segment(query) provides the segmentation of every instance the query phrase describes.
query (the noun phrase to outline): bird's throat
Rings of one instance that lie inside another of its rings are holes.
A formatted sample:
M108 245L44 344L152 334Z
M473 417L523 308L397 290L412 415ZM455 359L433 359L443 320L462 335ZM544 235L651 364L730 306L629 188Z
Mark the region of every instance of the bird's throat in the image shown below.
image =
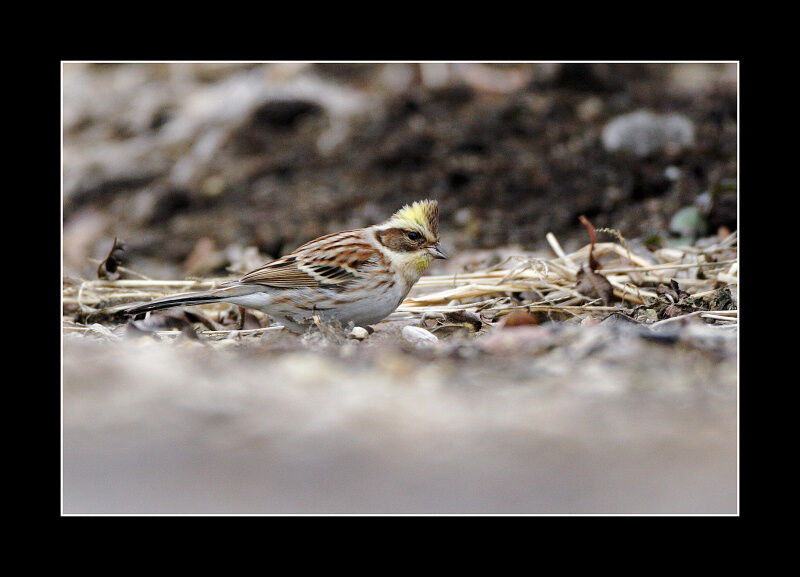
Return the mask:
M422 252L421 254L415 255L414 259L410 263L419 274L420 276L428 268L434 259L430 254L426 252Z

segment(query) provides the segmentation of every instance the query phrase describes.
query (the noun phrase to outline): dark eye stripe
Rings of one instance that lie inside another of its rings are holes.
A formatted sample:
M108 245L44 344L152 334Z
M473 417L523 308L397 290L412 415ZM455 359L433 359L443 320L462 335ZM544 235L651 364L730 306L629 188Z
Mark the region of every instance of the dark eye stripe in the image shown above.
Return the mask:
M391 250L403 252L411 252L420 250L420 240L412 240L408 236L409 230L397 228L391 228L384 230L378 231L376 238L381 244ZM418 232L420 239L424 238Z

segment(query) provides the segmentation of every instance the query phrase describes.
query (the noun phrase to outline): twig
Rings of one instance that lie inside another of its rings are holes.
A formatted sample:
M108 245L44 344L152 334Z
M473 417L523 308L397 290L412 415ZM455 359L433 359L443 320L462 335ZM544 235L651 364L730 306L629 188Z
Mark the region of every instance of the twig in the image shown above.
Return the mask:
M610 269L612 268L603 269L605 274L616 273L641 272L659 270L686 269L698 267L708 267L719 266L739 262L735 260L727 260L729 261L724 261L701 263L667 264L644 266L638 267L618 268Z
M555 236L551 231L546 234L546 239L549 244L553 250L559 257L562 260L566 263L576 271L580 268L571 260L571 258L565 254L562 248L558 242Z
M207 330L199 331L199 334L206 335L229 335L233 336L240 335L251 335L266 332L279 331L284 330L284 326L274 326L272 327L265 327L254 329L248 329L240 330L236 329L228 330L215 330L217 331Z

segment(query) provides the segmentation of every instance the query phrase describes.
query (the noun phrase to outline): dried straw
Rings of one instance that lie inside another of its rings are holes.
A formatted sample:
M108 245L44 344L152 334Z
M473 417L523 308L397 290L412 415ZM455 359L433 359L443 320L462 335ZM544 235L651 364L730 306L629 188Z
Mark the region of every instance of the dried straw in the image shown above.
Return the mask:
M718 289L738 284L738 263L737 236L735 232L720 242L704 247L693 246L662 249L643 255L635 254L620 235L619 242L600 242L595 244L594 255L603 265L597 272L606 277L619 301L605 305L594 296L584 295L577 291L576 275L589 256L589 244L568 255L551 232L545 237L556 256L549 259L532 253L516 255L497 265L474 271L447 275L432 275L421 278L410 294L389 318L394 319L417 317L427 313L444 313L459 310L479 312L487 319L496 319L515 310L563 314L583 319L587 317L604 317L613 311L628 312L636 306L647 304L658 298L656 287L675 279L683 290L696 297L713 295ZM231 278L192 280L155 280L140 278L111 281L93 280L63 281L62 302L65 312L112 313L133 302L142 302L171 294L212 288ZM712 311L695 315L718 322L737 323L738 311ZM73 322L65 324L64 330L79 330L80 326ZM252 329L238 334L259 334L264 329ZM211 310L221 305L205 305ZM227 331L204 331L215 334Z

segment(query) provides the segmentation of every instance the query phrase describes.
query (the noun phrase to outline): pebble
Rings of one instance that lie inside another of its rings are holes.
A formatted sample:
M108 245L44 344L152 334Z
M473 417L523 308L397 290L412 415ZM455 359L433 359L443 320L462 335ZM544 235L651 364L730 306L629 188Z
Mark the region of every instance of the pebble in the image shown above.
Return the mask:
M426 346L438 342L438 338L433 334L424 328L409 325L404 327L402 331L402 337L413 344Z
M355 339L360 341L366 339L369 335L368 330L364 328L359 326L355 326L348 334L348 339Z
M611 120L605 127L602 134L602 142L607 151L623 151L631 153L639 157L645 157L666 148L670 148L677 151L690 146L694 143L694 127L691 120L680 114L656 114L645 110L642 110L619 116Z
M680 178L682 173L681 169L673 165L669 165L671 166L666 167L664 171L664 176L669 180L673 182L678 181Z

